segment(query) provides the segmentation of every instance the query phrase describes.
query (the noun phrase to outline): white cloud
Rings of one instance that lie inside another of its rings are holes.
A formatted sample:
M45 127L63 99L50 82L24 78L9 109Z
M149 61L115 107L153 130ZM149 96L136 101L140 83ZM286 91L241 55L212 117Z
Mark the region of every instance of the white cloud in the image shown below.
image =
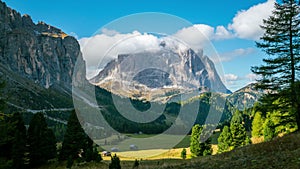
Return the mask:
M233 74L225 74L224 76L226 81L237 81L239 79L237 75Z
M263 23L263 19L266 19L271 15L274 8L274 3L277 1L273 0L268 0L267 2L256 5L246 10L239 11L233 19L232 23L228 26L229 29L234 31L236 36L240 38L247 39L257 40L262 34L263 36L263 31L260 27Z
M239 76L231 73L229 74L225 74L222 80L224 83L230 90L235 91L249 84L257 82L255 81L261 77L255 74L251 73L248 73L250 74Z
M220 40L225 39L229 39L234 37L232 33L227 30L224 26L217 26L215 34L213 39Z
M205 48L205 46L209 44L211 40L217 40L228 39L233 37L232 33L227 30L224 26L218 26L215 30L215 28L208 25L202 24L196 24L190 27L184 28L180 30L175 34L173 36L185 42L189 45L195 50Z
M162 49L161 42L163 41L166 43L168 48L181 51L187 48L186 45L178 42L177 39L172 38L172 36L166 37L158 37L151 34L145 33L141 33L137 31L131 32L133 33L122 34L112 30L103 29L101 34L96 35L88 38L83 38L79 40L79 45L80 43L82 54L83 52L83 57L86 62L87 72L87 77L90 78L97 74L106 64L112 60L117 58L119 54L138 53L144 51L154 51Z
M254 53L257 51L253 48L238 48L240 49L236 49L232 51L220 54L220 58L219 61L222 62L227 62L232 60L238 57L241 57L249 55Z
M84 60L85 58L87 69L88 74L89 72L88 78L89 77L98 72L102 68L110 61L117 58L119 54L133 53L138 52L142 50L152 49L153 50L159 48L160 40L156 37L150 34L142 34L139 32L135 31L131 33L123 34L118 33L115 31L106 30L102 30L103 33L87 38L83 38L79 40Z
M248 81L252 83L253 82L255 82L258 78L259 80L260 76L253 73L249 73L251 74L247 74L245 77Z
M120 33L115 30L112 30L105 28L104 27L101 31L103 35L104 34L108 36L113 36L118 34Z
M223 78L222 76L222 80L224 84L228 87L231 87L236 85L238 81L242 80L241 79L240 77L234 74L230 74L232 73L228 74L225 74Z
M209 42L209 38L210 38L213 36L214 32L214 28L207 25L202 24L198 24L190 27L184 28L180 30L175 34L173 36L186 43L187 45L188 43L190 47L194 49L202 49Z
M218 26L215 28L208 25L202 24L196 24L192 26L178 31L175 36L181 39L194 47L198 47L201 46L209 40L221 40L233 38L237 37L240 38L245 39L258 40L263 33L263 31L260 27L263 23L263 19L267 19L272 13L274 6L275 0L268 0L267 2L258 4L246 10L239 11L235 16L232 21L232 23L228 24L228 27L226 28L223 26Z

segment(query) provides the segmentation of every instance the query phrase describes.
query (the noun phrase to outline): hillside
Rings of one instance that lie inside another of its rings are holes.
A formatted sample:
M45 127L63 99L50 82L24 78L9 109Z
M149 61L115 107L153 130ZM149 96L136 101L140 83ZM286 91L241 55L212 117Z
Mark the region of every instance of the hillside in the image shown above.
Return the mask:
M300 132L294 133L278 138L274 139L273 141L256 144L251 145L236 149L230 152L225 153L212 156L200 157L195 158L191 160L180 160L176 159L172 160L171 159L142 161L140 163L139 169L149 169L147 168L156 169L208 169L239 169L243 168L256 169L283 169L300 169ZM83 165L71 167L77 169L85 168L94 169L107 169L109 164L110 160L108 161L104 161L99 164L93 163L83 163ZM121 161L122 169L132 169L133 161ZM64 168L64 164L50 164L39 168L42 169L59 168Z
M180 169L191 168L198 168L196 169L205 168L228 168L232 169L234 168L238 169L243 168L251 168L255 169L268 168L284 168L295 169L300 167L300 132L296 133L290 134L281 138L277 138L272 141L258 144L251 145L236 149L230 152L214 156L203 157L195 158L188 162L181 162L176 164L163 167L161 168L176 168Z

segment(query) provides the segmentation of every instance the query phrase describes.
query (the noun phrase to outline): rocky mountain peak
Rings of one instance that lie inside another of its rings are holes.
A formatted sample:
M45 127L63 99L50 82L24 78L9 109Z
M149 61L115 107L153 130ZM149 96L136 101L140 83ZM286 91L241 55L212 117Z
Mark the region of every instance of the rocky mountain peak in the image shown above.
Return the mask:
M222 82L216 70L212 61L208 57L203 55L203 52L195 53L192 49L180 50L175 50L168 47L165 42L160 50L150 51L145 51L137 53L127 54L120 54L116 59L109 62L99 74L91 80L92 83L108 90L114 93L128 97L134 97L139 99L154 100L165 100L174 94L189 92L197 90L219 92L224 93L228 93L229 91Z

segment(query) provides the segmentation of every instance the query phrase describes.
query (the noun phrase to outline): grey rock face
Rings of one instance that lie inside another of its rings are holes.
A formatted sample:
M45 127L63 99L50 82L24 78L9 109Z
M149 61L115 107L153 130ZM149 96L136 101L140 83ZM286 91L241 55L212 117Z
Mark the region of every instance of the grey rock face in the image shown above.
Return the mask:
M138 82L139 83L143 84L150 88L157 88L171 85L173 84L170 78L170 74L166 72L159 70L160 69L148 68L150 69L146 69L140 72L136 75L134 76L133 80Z
M7 7L6 4L0 1L0 62L8 69L22 76L32 80L36 83L46 88L48 88L55 84L71 89L73 70L76 60L80 55L81 57L80 47L76 39L67 35L59 29L41 22L34 24L29 15L22 15L14 10Z
M209 58L201 53L198 55L193 50L189 49L185 51L180 51L170 50L164 47L157 51L147 51L139 53L129 54L123 54L118 56L118 59L109 62L101 72L97 76L90 80L94 84L111 91L114 93L131 97L138 97L139 99L156 100L157 97L168 97L168 93L180 93L198 90L202 90L225 93L229 92L218 75L213 63Z

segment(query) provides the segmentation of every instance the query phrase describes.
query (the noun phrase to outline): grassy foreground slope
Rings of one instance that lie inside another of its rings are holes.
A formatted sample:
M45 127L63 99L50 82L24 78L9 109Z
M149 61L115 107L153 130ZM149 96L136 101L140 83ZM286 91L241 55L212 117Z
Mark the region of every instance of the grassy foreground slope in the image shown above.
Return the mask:
M213 156L195 158L187 162L179 162L175 164L169 164L168 166L160 167L165 169L170 168L182 169L191 168L199 169L202 168L215 168L222 169L220 168L229 169L235 169L246 168L259 169L263 168L265 169L270 168L274 168L283 169L281 168L290 169L300 169L300 132L291 134L287 135L281 138L277 138L272 141L258 144L251 145L236 149L230 152L225 153Z
M251 145L236 149L230 152L225 153L212 156L194 158L190 160L172 159L148 160L144 160L140 161L139 169L208 169L239 169L243 168L260 169L264 168L265 169L283 169L300 169L300 132L296 132L273 140L269 142L260 143ZM108 165L111 161L106 159L98 164L94 163L87 163L80 166L75 166L71 168L78 169L84 168L95 169L108 169ZM42 167L40 169L65 168L66 163L62 164L50 164ZM132 169L133 161L128 161L122 160L121 163L122 169Z

